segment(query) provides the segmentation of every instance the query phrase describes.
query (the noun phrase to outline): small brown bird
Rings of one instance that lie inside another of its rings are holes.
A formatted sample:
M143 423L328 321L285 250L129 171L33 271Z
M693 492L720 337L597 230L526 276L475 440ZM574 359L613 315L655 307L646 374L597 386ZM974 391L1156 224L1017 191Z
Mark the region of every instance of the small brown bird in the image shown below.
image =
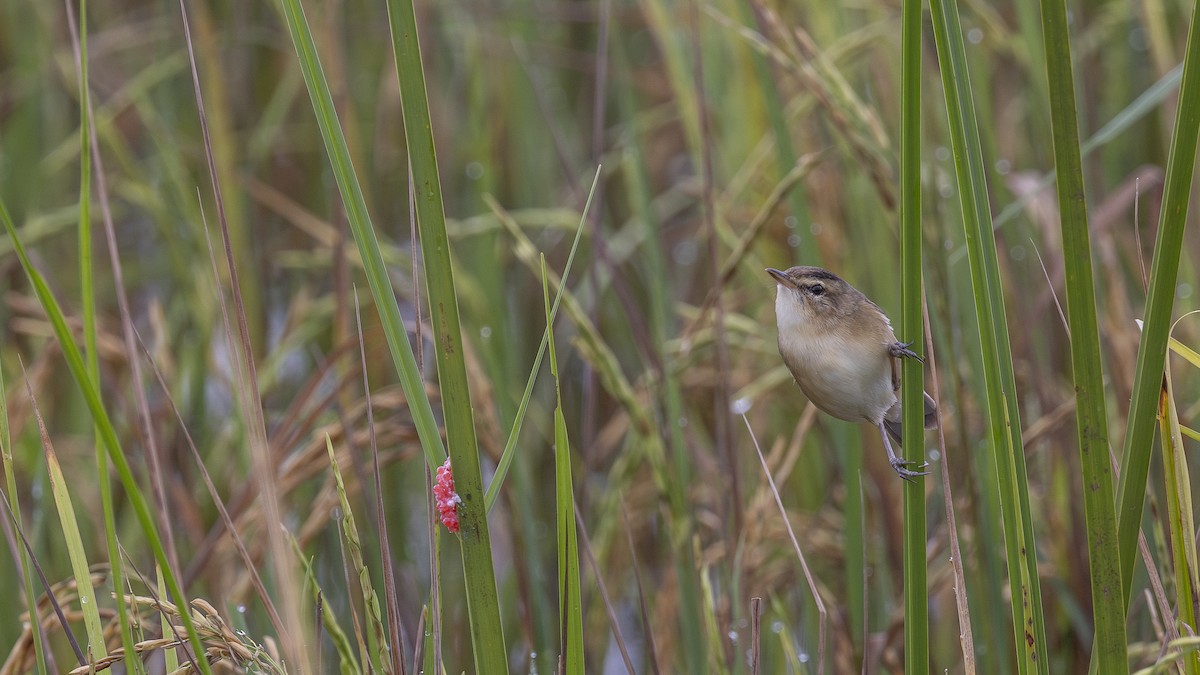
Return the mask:
M889 319L879 307L847 282L825 269L808 266L797 266L784 271L772 268L766 270L778 283L776 306L779 351L799 386L812 403L828 414L846 421L871 423L879 429L893 469L905 480L928 474L925 463L914 468L894 452L889 436L899 444L901 440L901 406L896 394L900 386L899 359L907 357L920 358L895 336ZM937 407L927 392L924 396L924 426L930 428L937 424Z

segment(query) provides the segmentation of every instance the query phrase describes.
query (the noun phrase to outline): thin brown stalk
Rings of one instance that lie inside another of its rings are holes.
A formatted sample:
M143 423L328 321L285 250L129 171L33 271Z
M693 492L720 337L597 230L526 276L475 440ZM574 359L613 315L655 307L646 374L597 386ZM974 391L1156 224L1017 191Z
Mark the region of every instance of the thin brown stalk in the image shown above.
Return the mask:
M135 564L124 547L118 544L121 555L129 566L138 577L146 591L154 601L154 606L160 614L162 619L162 625L169 629L173 636L174 642L181 646L187 643L186 637L179 634L171 617L165 611L162 603L155 590L154 585L150 583ZM190 664L193 672L199 672L199 667L189 649L178 649L183 652L186 661Z
M1039 249L1032 237L1029 240L1042 270L1053 301L1057 310L1067 336L1068 340L1070 339L1070 327L1054 286Z
M1163 640L1164 650L1166 644L1180 638L1178 628L1173 618L1173 611L1165 591L1159 571L1149 549L1144 532L1139 532L1138 545L1150 584L1153 598L1160 616L1165 617L1162 622L1163 630ZM1110 447L1109 454L1114 473L1114 478L1119 477L1119 469L1115 454Z
M320 384L326 381L326 375L338 354L347 347L343 345L321 364L309 381L298 393L280 419L275 436L270 442L271 447L291 447L299 441L303 427L296 423L305 411L325 410L331 406L337 394L354 375L346 372L331 390L311 405L306 406ZM219 519L210 529L203 542L193 555L183 575L184 579L192 580L206 568L217 544L225 530L225 522ZM245 483L228 502L235 520L247 510L255 498L255 483ZM226 316L225 326L227 338L231 334ZM227 346L233 354L234 345L230 339ZM224 303L223 296L217 293L218 303ZM217 274L214 261L212 273ZM316 417L309 415L310 420Z
M310 669L306 652L300 646L303 633L297 600L294 569L282 530L282 521L276 481L276 471L271 458L249 331L236 264L234 258L225 206L216 167L186 10L184 2L180 0L180 8L198 115L204 143L205 154L217 210L236 313L244 372L242 404L246 420L263 511L267 546L281 593L284 620L288 629L279 635L288 661L296 665L302 673ZM238 354L236 348L229 353Z
M638 593L639 608L652 671L654 675L662 675L657 660L658 654L650 618L635 545L632 536L627 510L623 498L621 504L621 511L625 533L632 561L632 569Z
M863 675L868 675L870 635L870 606L868 565L864 564L862 568L861 582L863 591L862 596L862 633L863 639L861 671ZM858 492L860 521L859 523L860 531L867 532L865 495L863 489L863 482L858 480ZM867 561L867 537L861 537L861 550L862 560Z
M952 491L949 475L949 453L946 444L944 430L944 409L940 397L936 354L934 349L925 292L922 287L922 310L926 343L926 354L930 367L932 395L941 418L937 426L938 440L941 451L940 472L949 543L950 561L953 572L955 598L959 624L959 637L965 675L973 675L976 671L976 661L961 549L958 538Z
M201 218L204 223L209 255L218 302L221 312L223 326L229 353L235 356L238 352L238 348L230 322L229 312L220 283L220 276L207 225L202 205L201 208ZM270 478L263 478L261 475L264 471L257 460L260 453L255 453L255 464L257 476L256 481L260 486L267 481L274 485L275 468L269 464L265 467L265 471L271 474ZM240 359L234 358L234 369L238 374L239 379L244 382L246 378L242 371L248 361L253 359ZM275 521L273 525L268 512L264 512L263 529L269 532L278 530L277 526L281 521ZM288 626L283 621L282 615L278 616L282 627L278 629L286 647L290 643ZM285 612L295 612L295 600L290 593L284 593ZM247 392L240 390L244 413L246 408L257 408L261 415L261 406L255 406L244 400ZM231 520L227 525L231 533L236 531ZM247 568L253 569L257 566L250 563ZM251 445L255 444L252 438Z
M783 503L755 433L745 413L742 417L749 432L768 482L769 487L788 533L808 586L817 608L819 616L817 674L824 673L826 646L826 637L828 613L799 544Z
M423 607L420 614L415 635L413 660L414 666L414 671L421 673L423 664L425 641L423 638L426 624L427 608Z
M625 640L621 632L617 616L604 582L602 572L596 560L586 528L577 504L575 504L575 518L581 543L590 566L596 578L597 586L609 620L613 635L627 671L631 675L636 674Z
M242 538L213 481L205 463L186 425L167 384L151 353L135 329L135 334L160 387L164 398L172 409L197 468L221 520L230 536L246 570L250 577L251 583L264 606L275 630L282 634L284 627L278 611L267 592L258 571L257 566L248 551Z

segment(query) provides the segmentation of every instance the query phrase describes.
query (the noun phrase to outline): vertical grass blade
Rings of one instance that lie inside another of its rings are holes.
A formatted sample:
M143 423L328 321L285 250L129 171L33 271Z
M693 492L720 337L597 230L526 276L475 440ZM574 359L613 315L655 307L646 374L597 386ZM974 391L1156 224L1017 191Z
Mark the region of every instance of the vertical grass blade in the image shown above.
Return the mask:
M555 441L555 490L558 543L558 579L560 614L561 673L565 675L584 675L584 650L582 620L582 605L578 548L578 533L576 524L569 438L563 413L553 329L553 320L544 255L541 259L543 292L545 306L550 367L555 386L557 404L554 419Z
M468 384L459 315L429 109L413 0L389 0L387 5L400 92L405 133L416 191L414 204L419 227L447 439L458 492L463 501L460 511L462 535L459 539L462 549L473 648L477 671L507 673L507 652L504 642L482 484L479 453Z
M80 95L80 175L78 240L81 293L80 302L88 370L93 379L99 382L95 294L91 283L94 279L90 207L91 183L90 127L91 123L88 82L87 21L87 1L80 0L76 32L77 40L72 40L76 51L78 83ZM98 485L100 493L114 581L120 579L120 560L115 543L115 523L112 506L111 487L107 480L100 480ZM97 472L100 477L108 476L107 461L103 448L96 443ZM78 569L74 569L78 585L92 592L87 574L80 578ZM67 2L68 21L74 24L72 6ZM70 542L70 528L64 525L64 534ZM124 604L118 602L124 626ZM91 640L92 635L90 622L85 622ZM62 507L56 500L62 519Z
M1017 654L1017 671L1023 675L1048 672L1045 631L1024 455L1020 437L1020 417L1015 395L1015 382L982 156L982 146L975 113L962 29L954 0L931 0L933 26L942 78L966 241L972 288L982 350L984 379L987 395L988 421L997 474L995 484L998 488L1004 529L1006 555L1011 586L1011 607Z
M902 286L901 337L918 355L924 351L922 311L921 188L921 57L923 0L902 0L900 148L900 192L899 206ZM905 670L910 673L929 672L928 599L926 557L925 480L918 479L905 482L903 494L904 543L903 547ZM910 358L903 361L902 424L904 459L919 467L924 464L924 409L923 366L921 360Z
M289 541L298 561L303 568L306 586L311 587L314 604L320 607L321 624L338 654L340 675L361 675L362 670L355 659L351 642L341 627L337 615L327 602L323 602L323 593L313 571L311 561L305 557L295 537L288 533Z
M1177 620L1182 632L1196 626L1197 611L1195 605L1198 590L1196 541L1189 474L1173 393L1169 368L1164 374L1160 395L1159 418L1162 443L1169 530L1176 596ZM1192 675L1200 672L1200 658L1194 650L1186 654L1182 672Z
M356 524L330 437L326 433L326 446L335 482L341 509L343 543L359 582L371 645L370 662L369 666L371 670L388 674L392 673L391 665L392 661L389 649L398 649L399 645L389 646L378 596L371 581L369 570L363 559L362 547ZM346 591L353 592L353 588Z
M405 396L409 403L425 455L430 467L436 467L443 462L446 454L412 347L399 312L396 296L389 279L378 240L369 216L361 187L351 161L348 147L334 108L331 91L318 57L314 40L299 0L280 0L329 159L350 226L360 255L367 280Z
M507 440L493 478L485 494L485 508L489 514L497 499L512 462L515 458L515 453L528 406L547 346L554 319L567 286L567 282L585 227L592 202L600 177L602 166L597 168L563 272L560 283L543 336L521 399ZM485 196L485 200L500 219L511 218L490 197Z
M72 46L75 50L79 92L80 133L79 246L79 269L81 289L81 304L85 349L88 371L94 382L100 382L96 317L96 301L93 285L94 273L91 220L92 156L93 125L90 92L87 18L88 14L88 0L79 0L78 21L73 20L74 12L70 1L66 2L67 18L73 34ZM122 563L118 550L111 484L106 478L98 482L113 588L118 589L125 587ZM117 602L123 647L128 654L133 651L134 643L125 603ZM109 476L107 459L103 446L97 442L95 449L98 477ZM145 671L136 659L128 663L136 674ZM99 438L99 431L93 427L93 438Z
M86 651L89 662L94 662L107 657L103 629L86 553L75 514L70 492L51 442L31 387L27 378L26 386L35 415L46 460L52 495L58 515L79 599L80 609L88 639Z
M0 465L3 469L6 481L7 501L11 506L15 528L22 526L21 520L20 501L17 496L16 478L8 419L7 400L7 391L4 381L2 370L0 368ZM34 571L29 553L22 548L19 558L20 571L25 585L25 597L31 622L38 620L35 604L38 596L34 588ZM42 640L43 631L33 629L32 634L38 674L44 675L48 672L46 662L44 647Z
M1146 310L1135 370L1134 383L1123 450L1118 491L1118 538L1122 571L1122 594L1128 609L1136 560L1137 541L1141 525L1157 409L1185 228L1200 126L1200 21L1200 5L1193 5L1171 145L1168 160L1158 231L1151 267Z
M1121 560L1117 543L1117 528L1112 470L1109 455L1105 398L1087 212L1077 120L1067 10L1064 0L1041 0L1042 22L1049 90L1058 199L1063 246L1072 371L1076 395L1076 422L1082 474L1096 654L1100 673L1122 673L1128 670L1124 600L1120 587Z

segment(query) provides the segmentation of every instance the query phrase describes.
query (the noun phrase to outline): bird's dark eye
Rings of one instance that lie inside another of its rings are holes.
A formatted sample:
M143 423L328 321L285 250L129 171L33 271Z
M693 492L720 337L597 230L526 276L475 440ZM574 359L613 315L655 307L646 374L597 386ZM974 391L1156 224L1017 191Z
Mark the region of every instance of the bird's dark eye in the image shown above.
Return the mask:
M825 291L825 287L821 284L811 284L806 286L805 289L808 293L814 296L819 296L823 295Z

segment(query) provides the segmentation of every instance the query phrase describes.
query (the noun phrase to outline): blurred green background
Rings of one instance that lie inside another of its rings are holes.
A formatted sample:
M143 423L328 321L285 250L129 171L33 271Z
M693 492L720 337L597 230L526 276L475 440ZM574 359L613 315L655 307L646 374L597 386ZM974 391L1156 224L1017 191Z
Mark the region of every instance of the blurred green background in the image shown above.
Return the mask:
M599 573L637 672L748 672L751 597L763 597L763 672L815 672L819 618L740 413L763 445L796 535L828 610L827 672L899 671L902 661L900 490L875 431L815 414L783 368L775 346L774 286L763 267L828 266L874 299L899 323L896 144L899 115L899 2L828 3L523 0L418 4L417 12L486 483L503 448L545 324L536 250L561 272L597 165L602 173L557 335L578 507L597 565L582 564L588 672L624 672L596 578ZM189 2L197 61L288 527L298 538L344 628L355 610L342 565L324 434L350 449L342 466L360 524L371 519L369 439L352 301L359 288L389 531L404 625L410 643L431 585L424 462L383 341L287 31L275 2ZM133 319L253 556L263 548L250 453L206 238L220 246L178 4L114 0L89 7L88 43L94 116ZM1056 195L1044 180L1054 163L1037 3L961 4L1014 350L1052 672L1083 672L1091 645L1091 604L1067 332L1056 303L1064 300ZM1152 0L1071 4L1076 83L1087 184L1111 436L1118 449L1132 382L1143 305L1190 3ZM928 529L931 663L936 672L963 672L940 471L948 464L980 673L1011 672L1014 651L1000 524L963 234L933 39L925 40L922 172L926 291L946 447L929 434ZM0 2L0 191L27 246L70 318L79 316L79 90L66 13L60 2ZM24 530L51 583L71 575L25 381L32 387L67 478L92 563L106 555L89 416L7 238L0 240L3 334L0 344ZM407 155L384 3L311 0L304 3L409 329L428 342L427 304L414 283ZM146 474L133 391L141 385L149 395L187 593L209 601L260 643L272 630L202 483L168 399L151 375L132 383L95 199L100 365L105 401L142 480ZM553 486L553 383L542 375L514 464L490 521L503 619L514 672L552 672L558 653ZM442 546L446 671L472 669L456 546ZM0 556L0 653L21 644L21 577L10 555ZM1137 591L1128 622L1134 664L1154 661L1163 620ZM1196 228L1189 232L1176 295L1176 316L1197 307ZM119 534L135 565L151 567L134 517L116 490ZM1200 388L1190 367L1174 378L1182 424L1195 427ZM1170 564L1154 500L1143 528L1156 561ZM376 534L368 525L363 547L378 580ZM1183 320L1173 335L1195 347L1198 322ZM1149 493L1162 492L1161 468L1153 468Z

